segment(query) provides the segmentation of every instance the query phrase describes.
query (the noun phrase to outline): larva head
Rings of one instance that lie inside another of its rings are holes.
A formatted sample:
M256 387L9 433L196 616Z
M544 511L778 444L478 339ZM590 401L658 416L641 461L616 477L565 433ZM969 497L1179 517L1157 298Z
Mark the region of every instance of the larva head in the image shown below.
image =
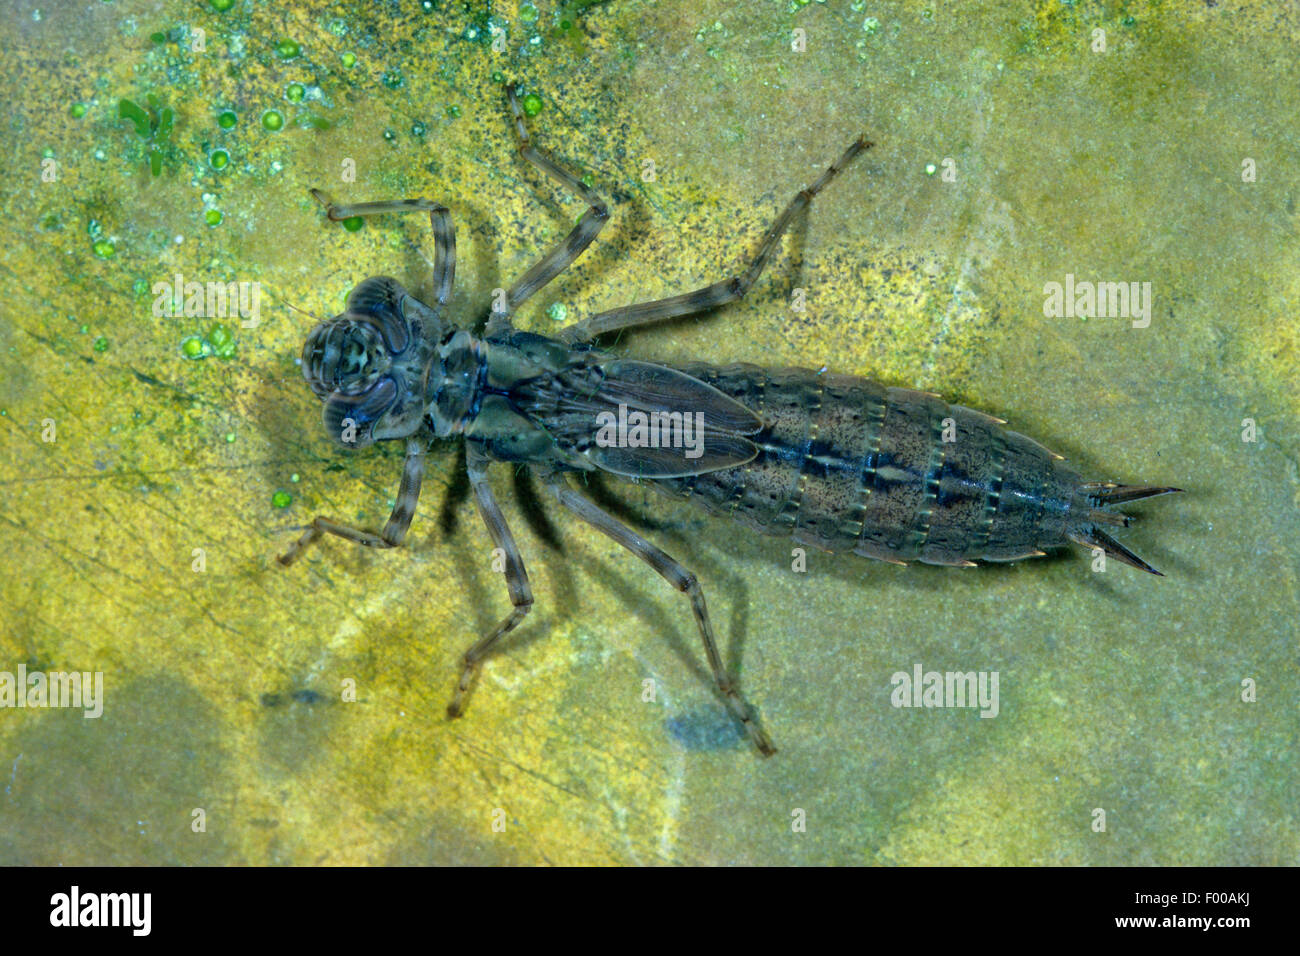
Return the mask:
M371 278L361 284L350 294L345 312L317 326L307 338L302 355L303 374L315 394L324 402L323 417L326 430L334 440L346 448L362 448L380 440L404 437L415 432L422 422L424 383L428 370L425 326L430 321L438 332L437 316L407 294L393 279Z

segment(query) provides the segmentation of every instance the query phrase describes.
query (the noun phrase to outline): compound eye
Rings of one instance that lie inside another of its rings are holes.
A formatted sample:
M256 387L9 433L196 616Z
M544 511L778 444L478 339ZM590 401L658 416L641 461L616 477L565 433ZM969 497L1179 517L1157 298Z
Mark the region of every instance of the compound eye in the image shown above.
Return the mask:
M308 336L302 352L302 366L304 377L318 397L324 400L337 390L359 394L368 381L377 379L387 367L387 357L383 340L374 320L364 316L353 318L341 316L317 326Z
M391 377L383 377L367 389L354 395L336 390L324 404L323 417L325 427L330 436L343 447L357 449L367 447L374 442L374 427L395 404L398 398L398 386Z
M411 338L410 323L404 314L403 303L407 296L406 290L394 279L387 277L372 277L363 281L352 291L347 300L347 314L368 317L377 325L391 354L397 355L403 352Z

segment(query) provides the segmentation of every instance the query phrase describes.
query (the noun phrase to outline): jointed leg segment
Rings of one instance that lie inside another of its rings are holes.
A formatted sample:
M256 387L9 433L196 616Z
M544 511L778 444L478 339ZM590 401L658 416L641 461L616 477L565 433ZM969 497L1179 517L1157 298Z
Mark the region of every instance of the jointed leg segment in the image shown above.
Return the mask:
M454 225L447 207L424 198L387 201L369 202L341 205L335 203L321 190L312 188L309 193L324 206L329 219L338 221L356 216L370 216L384 214L428 210L435 239L434 274L434 297L439 306L445 305L449 297L454 279L455 263L455 238Z
M490 459L471 441L467 449L467 468L469 480L482 518L494 543L504 554L506 579L513 610L497 627L474 644L464 655L462 672L447 712L454 719L463 713L473 680L484 658L490 654L498 642L524 619L533 604L533 597L524 565L516 543L487 481L487 466Z
M547 476L547 483L562 505L579 517L642 559L674 587L688 596L716 685L734 715L742 724L762 756L770 756L776 752L768 737L758 724L751 708L727 673L718 650L702 590L695 575L670 556L618 521L589 499L571 487L560 473Z
M282 555L277 558L280 564L289 566L300 557L303 551L328 532L366 547L385 548L397 547L405 537L417 507L425 466L425 453L428 442L428 435L420 433L407 440L403 473L395 505L384 527L379 534L337 523L323 516L317 516L302 536Z
M561 339L568 343L586 342L606 332L650 324L671 318L698 313L743 297L761 273L781 237L795 217L850 162L860 153L872 145L864 136L858 138L814 183L797 193L766 233L757 255L744 273L688 293L602 312L567 327L561 331Z
M512 285L505 295L504 309L499 310L494 306L485 335L510 326L510 318L516 308L572 264L592 242L608 220L608 208L600 197L571 173L564 169L546 152L532 144L513 83L506 88L520 155L589 204L586 214L562 241Z

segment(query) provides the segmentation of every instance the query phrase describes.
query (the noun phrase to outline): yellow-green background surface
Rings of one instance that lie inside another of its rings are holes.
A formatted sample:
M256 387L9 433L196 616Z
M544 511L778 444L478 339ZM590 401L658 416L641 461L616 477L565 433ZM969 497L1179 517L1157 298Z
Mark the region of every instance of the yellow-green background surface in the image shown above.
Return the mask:
M1300 19L1275 4L688 2L539 3L535 22L515 4L380 3L71 2L3 3L3 243L0 247L1 667L105 672L106 712L0 710L0 863L1297 863L1297 665L1297 173ZM630 486L610 485L651 536L701 576L724 645L781 753L763 762L740 740L711 689L686 601L616 545L541 505L542 495L502 466L493 479L531 570L538 605L506 652L489 663L464 720L443 717L464 648L509 608L452 446L436 447L408 549L373 554L332 539L289 571L272 560L317 512L376 527L387 515L400 471L399 447L340 454L327 439L295 358L314 315L330 316L364 276L386 273L427 294L432 236L420 216L371 219L355 234L325 220L306 190L319 185L345 200L430 196L452 207L460 245L453 313L466 323L568 229L582 208L517 159L495 70L542 96L537 138L613 200L611 221L582 262L522 310L520 326L548 333L555 302L573 316L696 287L740 270L778 208L863 129L878 145L819 198L748 299L713 316L631 335L613 347L641 358L819 366L927 389L1008 419L1095 477L1179 485L1189 493L1148 503L1124 540L1168 574L1161 580L1115 564L1096 575L1083 554L965 571L810 555L807 574L791 573L790 548ZM133 285L179 274L188 279L263 283L262 324L235 330L234 358L185 359L180 343L210 330L212 319L157 318ZM889 675L919 663L928 669L1000 671L1001 715L891 709ZM1043 284L1066 276L1154 284L1152 326L1042 317ZM116 106L152 91L178 116L161 177L149 177L143 144ZM794 286L809 290L806 314L787 307ZM1242 679L1258 681L1258 703L1240 701ZM91 219L115 252L93 253ZM1258 422L1260 441L1241 442L1242 419ZM278 133L259 121L273 107L286 117ZM218 173L206 156L220 146L232 161ZM925 169L953 159L956 183ZM339 181L344 158L356 160L357 182ZM56 160L57 180L41 182L42 157ZM287 37L302 49L287 61L274 48ZM807 52L791 52L793 28L806 30ZM658 680L658 702L641 701L646 678ZM360 701L339 700L350 677Z

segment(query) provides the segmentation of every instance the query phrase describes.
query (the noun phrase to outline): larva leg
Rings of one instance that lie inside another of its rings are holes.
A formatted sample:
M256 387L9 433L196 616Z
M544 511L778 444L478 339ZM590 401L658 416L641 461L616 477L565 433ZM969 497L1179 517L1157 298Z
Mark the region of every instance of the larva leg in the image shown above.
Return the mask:
M567 327L561 331L561 339L568 343L587 342L606 332L651 324L671 318L699 313L743 297L760 274L794 217L850 162L860 153L873 145L860 136L813 184L797 193L766 233L757 255L744 273L688 293L602 312Z
M356 216L369 216L391 213L428 210L435 240L434 275L434 294L437 305L445 305L449 297L454 278L455 262L455 237L454 226L448 208L425 198L359 203L343 205L336 204L320 189L310 189L311 195L324 206L329 219L337 221Z
M513 610L498 626L473 645L464 655L462 672L447 712L450 718L459 717L464 711L473 680L482 662L492 651L497 643L520 623L531 609L533 598L526 570L514 538L487 481L488 457L471 441L467 446L467 468L469 480L481 516L495 545L504 552L506 581Z
M302 552L326 533L330 533L367 547L390 548L399 546L408 530L418 503L425 466L425 454L428 438L421 434L407 440L406 455L400 487L394 507L382 531L378 533L343 525L318 515L302 536L282 555L277 558L280 564L288 567L301 556Z
M510 327L510 318L516 308L572 264L592 242L608 220L608 208L598 195L571 173L559 166L549 154L532 144L514 85L506 87L520 154L535 166L588 203L589 210L563 240L513 284L506 294L502 310L494 305L485 333L489 335L501 329Z
M695 575L670 556L610 515L570 486L561 474L553 474L545 480L563 506L643 560L674 587L688 596L716 685L734 715L742 724L762 756L770 756L776 752L769 739L756 721L753 712L726 671L717 647L703 592Z

